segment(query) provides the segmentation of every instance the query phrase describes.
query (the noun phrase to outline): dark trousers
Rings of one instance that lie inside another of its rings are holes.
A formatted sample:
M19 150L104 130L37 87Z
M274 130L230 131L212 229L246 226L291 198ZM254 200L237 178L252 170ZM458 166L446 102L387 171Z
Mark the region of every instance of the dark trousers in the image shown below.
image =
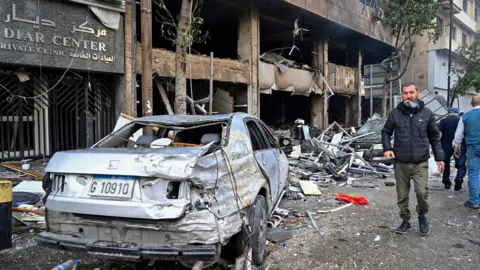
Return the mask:
M416 194L417 202L416 212L420 215L425 215L429 212L428 195L428 160L419 164L411 163L405 163L397 161L394 161L394 170L396 182L397 196L397 204L400 210L400 217L406 220L410 220L411 216L411 213L409 209L409 196L412 180L414 185L414 190Z
M451 185L452 183L450 179L451 170L450 167L450 161L454 153L454 148L450 145L444 145L442 146L444 153L444 157L445 157L444 161L445 165L442 181L443 184L447 185ZM466 175L466 165L465 167L466 159L466 150L464 146L462 145L460 157L458 159L454 157L455 161L455 166L457 169L457 174L455 179L456 183L458 181L463 181L463 179Z

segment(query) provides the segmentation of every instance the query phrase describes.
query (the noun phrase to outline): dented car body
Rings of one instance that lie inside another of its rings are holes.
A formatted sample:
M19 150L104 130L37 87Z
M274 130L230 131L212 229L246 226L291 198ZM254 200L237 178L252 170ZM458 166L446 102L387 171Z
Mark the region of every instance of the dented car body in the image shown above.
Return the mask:
M283 194L287 184L288 160L265 125L255 117L241 113L227 115L205 116L156 116L140 118L120 128L90 148L56 153L47 166L44 187L47 192L46 201L47 231L39 234L38 242L68 249L81 249L93 255L132 261L149 260L175 260L186 262L216 260L219 256L221 247L227 244L232 237L239 234L252 221L247 213L260 195L264 197L267 216L271 214ZM153 142L170 138L173 144L163 147L156 147Z

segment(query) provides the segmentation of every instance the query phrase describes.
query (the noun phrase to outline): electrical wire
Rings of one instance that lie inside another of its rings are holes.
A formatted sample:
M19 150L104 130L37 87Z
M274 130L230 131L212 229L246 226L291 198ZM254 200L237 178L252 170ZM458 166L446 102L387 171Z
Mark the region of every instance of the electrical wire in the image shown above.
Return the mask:
M76 57L74 56L78 53L79 46L77 46L68 66L60 78L52 87L48 89L44 92L40 94L32 96L26 96L13 94L9 89L2 84L0 82L0 87L8 92L11 96L7 98L7 101L10 102L15 98L21 98L25 100L28 99L33 99L44 96L57 87L63 80L70 69ZM82 42L84 37L84 33L82 31L80 42ZM87 14L85 17L86 20L88 20L88 6L87 8ZM39 0L37 0L37 5L39 5ZM41 63L40 65L40 73L41 71Z
M238 187L236 179L232 171L230 161L223 147L221 147L221 150L223 155L227 162L227 169L229 173L229 177L232 188L236 202L238 210L238 212L242 221L242 225L243 229L246 234L246 238L242 239L243 246L245 246L246 247L243 253L245 253L248 249L250 247L251 237L253 234L253 229L251 232L250 230L247 226L247 225L241 216L241 208L239 204L239 196L237 191ZM246 246L245 243L249 243Z

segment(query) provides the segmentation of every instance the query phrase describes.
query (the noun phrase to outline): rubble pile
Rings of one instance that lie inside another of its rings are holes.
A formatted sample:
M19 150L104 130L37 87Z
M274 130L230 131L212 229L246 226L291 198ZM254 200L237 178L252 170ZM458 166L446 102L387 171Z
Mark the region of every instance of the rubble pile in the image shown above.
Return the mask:
M0 163L0 178L12 181L13 185L12 196L13 197L12 204L12 225L15 230L21 230L21 228L31 228L44 229L46 228L45 217L45 207L41 199L45 196L45 192L42 188L42 181L44 174L47 160L38 160L34 161L30 160L23 160L16 162L4 162Z
M374 115L358 132L353 128L347 130L335 121L328 128L315 137L311 136L309 127L300 119L296 121L291 133L291 152L287 151L290 165L289 180L290 199L299 200L305 199L305 195L322 195L321 189L325 189L339 185L350 185L354 187L371 188L377 187L375 183L368 183L368 179L376 178L387 179L393 172L391 166L378 162L372 162L371 155L380 143L379 132L379 127L383 126L383 119ZM365 138L374 138L372 143L365 150L351 147L362 138L365 142ZM389 178L388 185L395 185ZM379 154L383 156L383 152L380 148ZM315 191L315 186L320 189Z

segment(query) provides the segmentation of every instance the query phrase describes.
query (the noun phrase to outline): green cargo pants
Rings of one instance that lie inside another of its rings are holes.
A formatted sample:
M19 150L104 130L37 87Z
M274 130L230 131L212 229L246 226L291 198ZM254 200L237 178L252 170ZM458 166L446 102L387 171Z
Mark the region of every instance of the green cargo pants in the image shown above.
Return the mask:
M400 210L400 217L403 219L410 220L411 216L409 208L409 197L411 182L413 179L415 194L416 192L417 202L416 212L420 215L424 215L428 214L429 206L427 201L428 197L428 160L419 164L411 163L406 163L395 161L394 164L394 170L396 182L397 196L397 203Z

